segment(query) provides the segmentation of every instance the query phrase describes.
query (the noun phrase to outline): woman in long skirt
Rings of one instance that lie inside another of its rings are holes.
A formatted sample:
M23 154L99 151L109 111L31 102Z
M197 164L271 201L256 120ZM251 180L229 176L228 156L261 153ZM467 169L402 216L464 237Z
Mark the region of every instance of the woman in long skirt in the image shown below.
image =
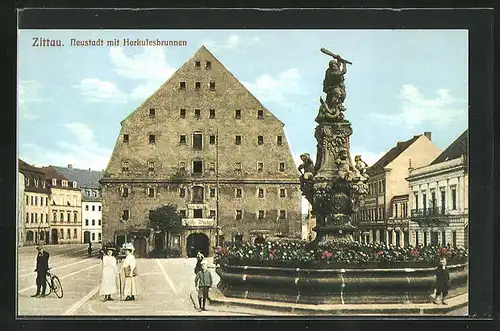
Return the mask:
M117 293L116 287L117 265L116 259L113 255L114 247L107 247L107 255L103 256L102 262L102 266L100 288L100 295L104 295L104 302L112 300L111 295Z
M124 289L124 293L126 296L125 301L134 301L137 294L136 283L136 278L135 274L136 270L136 263L134 255L132 253L134 249L133 245L127 244L125 247L126 253L126 257L123 262L121 269L124 273L125 279Z

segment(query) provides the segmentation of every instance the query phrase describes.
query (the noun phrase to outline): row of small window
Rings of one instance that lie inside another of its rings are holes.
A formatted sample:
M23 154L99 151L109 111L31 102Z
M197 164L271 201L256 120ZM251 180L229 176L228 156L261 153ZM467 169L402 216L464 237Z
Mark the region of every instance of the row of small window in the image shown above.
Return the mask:
M373 183L369 183L368 186L368 194L372 195L375 194L379 194L384 193L384 184L383 180L379 180L379 181Z
M203 187L195 186L193 189L193 200L200 201L204 201L203 194ZM147 193L148 197L155 198L157 189L155 187L147 187ZM128 197L130 193L130 187L121 187L121 193L122 197ZM234 192L234 198L243 198L243 190L240 188L236 188ZM265 198L265 189L259 188L257 191L257 196L260 198ZM216 188L209 188L209 194L210 198L216 198ZM279 188L279 197L283 198L287 197L285 188ZM179 197L184 198L186 197L186 188L179 188Z
M77 223L78 221L78 213L76 212L74 212L73 219L74 223ZM59 219L61 223L64 222L64 212L61 212L59 213L60 217ZM57 212L53 212L53 223L57 223ZM71 222L71 213L69 212L68 211L66 221L69 222Z
M200 133L193 133L192 138L192 146L194 150L203 150L203 135ZM179 145L187 145L187 135L181 134L179 137ZM149 144L154 145L157 141L156 135L152 134L148 134L148 140ZM242 135L235 135L234 141L235 145L242 145ZM209 135L209 145L216 145L216 135ZM257 145L264 145L264 136L260 135L257 138ZM276 143L278 146L282 146L283 142L282 136L278 135L276 138ZM129 134L123 134L123 143L130 143L130 138Z
M38 219L40 214L40 223L44 223L44 214L45 216L45 223L48 223L48 214L38 213L28 213L27 211L26 216L26 223L38 223Z
M203 174L203 160L193 160L192 163L192 172L195 174ZM126 172L130 170L128 161L122 161L122 172ZM148 171L155 171L155 161L148 161L147 163ZM256 169L258 173L262 173L264 170L264 162L257 162L257 167ZM178 169L180 171L186 171L186 162L180 161ZM234 170L240 172L242 171L242 166L241 162L236 162ZM281 172L285 172L285 163L280 161L278 169ZM215 171L215 162L209 162L208 171Z
M393 206L393 217L398 218L404 218L408 216L408 205L405 201L404 203L394 203Z
M92 242L96 241L95 232L92 232L91 235L91 240ZM98 236L98 241L101 241L102 237L102 235L99 231Z
M179 117L184 120L187 116L187 112L185 108L181 108L179 111ZM241 109L235 109L234 118L238 120L242 118L242 113ZM196 108L198 109L194 109L194 118L197 119L201 119L201 109ZM215 119L216 117L216 113L215 109L211 108L210 110L209 108L209 119ZM149 117L151 118L155 118L156 116L156 108L149 108ZM264 111L262 110L257 110L257 119L262 120L264 119Z
M26 205L31 205L38 206L38 196L30 196L26 195ZM48 206L48 198L40 197L40 206Z
M185 81L181 81L180 83L179 81L179 89L181 90L185 90L187 89L187 85ZM209 90L211 91L215 91L215 81L210 81L208 87ZM202 85L200 81L196 81L194 84L194 87L197 91L201 90L201 85Z
M203 218L203 209L193 209L193 218ZM235 210L234 216L235 220L243 220L243 210ZM126 209L128 210L123 210L122 216L122 220L126 221L130 219L131 215L130 210ZM265 218L265 210L258 210L255 215L257 219L262 220ZM286 210L278 210L278 220L286 220ZM216 210L210 210L209 213L208 218L216 218ZM179 211L183 218L187 217L187 210L179 210Z
M96 198L100 196L98 195L100 195L98 190L90 190L86 189L85 191L85 195L88 197L91 197Z
M91 209L92 211L96 211L96 206L97 205L92 205ZM86 211L89 211L89 205L86 205L85 208ZM102 210L102 206L98 205L100 206L97 206L98 207L98 211L101 211Z
M66 233L66 237L65 239L64 233L64 229L60 229L59 235L58 239L62 240L67 239L78 239L78 233L77 229L74 229L73 232L73 238L71 238L71 234L70 229L67 229Z
M415 246L424 245L422 246L432 245L436 245L440 244L442 246L447 246L446 239L446 231L442 229L441 234L441 244L438 239L439 235L439 231L431 231L430 234L430 243L429 241L428 234L426 231L420 232L422 231L415 231ZM457 233L454 229L452 232L452 242L450 245L454 247L457 247ZM423 239L423 243L419 241Z
M354 216L356 221L368 221L383 220L385 215L384 214L383 207L378 207L380 208L365 209L361 210Z
M86 219L85 222L85 226L89 226L89 219ZM91 225L94 226L96 225L95 219L92 219ZM101 219L98 220L98 225L101 226Z
M430 208L437 207L436 195L436 191L431 191L431 197L429 201L427 201L427 196L426 192L421 192L422 200L422 207L425 211L429 206ZM450 192L451 204L452 210L457 210L457 192L456 187L451 187ZM445 210L446 206L446 193L445 188L441 188L440 192L441 196L441 202L440 207ZM419 192L414 192L414 203L415 209L420 209L419 202Z
M37 187L39 186L39 182L40 180L36 178L33 178L33 180L35 187ZM25 185L26 187L30 186L30 178L26 177L25 180ZM45 188L46 186L46 184L44 180L42 178L41 183L42 188Z

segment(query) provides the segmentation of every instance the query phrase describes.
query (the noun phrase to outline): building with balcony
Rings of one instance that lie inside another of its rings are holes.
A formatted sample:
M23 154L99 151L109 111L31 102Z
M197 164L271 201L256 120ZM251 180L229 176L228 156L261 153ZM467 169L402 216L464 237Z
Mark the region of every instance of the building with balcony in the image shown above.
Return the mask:
M379 159L376 163L369 167L367 171L369 178L368 182L369 192L362 200L358 211L353 218L358 226L357 240L368 243L381 242L402 246L409 244L409 227L408 184L405 180L408 176L410 167L420 167L430 164L441 152L437 146L431 141L431 132L425 132L406 141L400 142Z
M301 195L296 167L284 131L284 124L267 109L203 46L161 86L121 123L121 129L108 165L102 178L103 240L117 243L134 242L138 256L147 256L152 251L169 247L191 256L198 250L210 256L218 236L219 242L230 241L243 236L243 240L252 240L265 236L283 235L301 237ZM182 233L170 235L168 244L162 234L153 232L148 226L149 211L169 203L175 204L184 217Z
M46 187L50 189L50 197L48 207L48 214L50 218L50 235L46 240L52 244L71 244L82 243L82 232L81 214L82 198L78 182L70 180L60 173L53 167L50 166L48 167L43 167L45 174Z
M82 198L81 207L81 212L82 228L81 230L83 243L99 243L102 239L102 212L101 191L99 181L102 175L102 171L96 171L89 169L76 169L70 164L66 167L50 166L71 181L77 182L80 189Z
M468 150L468 130L466 130L428 166L411 169L407 178L410 190L409 196L411 213L410 224L410 244L415 245L438 245L445 246L449 244L454 246L468 247L468 166L467 162Z
M34 245L48 240L50 227L49 210L49 200L50 190L45 180L45 173L43 168L35 167L19 159L19 171L24 177L24 196L22 200L24 209L19 210L22 213L24 233L20 238L24 245Z

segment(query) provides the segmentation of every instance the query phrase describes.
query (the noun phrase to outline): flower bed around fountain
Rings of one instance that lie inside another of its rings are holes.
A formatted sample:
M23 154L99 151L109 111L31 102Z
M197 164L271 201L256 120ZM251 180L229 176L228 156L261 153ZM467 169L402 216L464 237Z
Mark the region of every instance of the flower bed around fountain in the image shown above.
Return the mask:
M218 265L217 272L221 278L219 287L226 296L302 303L353 303L368 302L372 303L427 302L435 281L435 270L438 259L446 256L451 279L450 297L467 292L467 250L460 248L442 248L434 246L403 248L378 244L363 244L355 242L339 242L324 246L309 248L307 242L280 241L272 242L268 241L262 244L252 245L247 243L217 248L214 262Z

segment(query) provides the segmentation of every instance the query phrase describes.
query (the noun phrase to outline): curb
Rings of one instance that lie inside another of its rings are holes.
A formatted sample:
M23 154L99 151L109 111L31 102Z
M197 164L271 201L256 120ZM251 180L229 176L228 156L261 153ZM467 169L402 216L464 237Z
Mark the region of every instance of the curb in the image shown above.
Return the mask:
M219 290L215 290L209 299L211 304L216 305L223 305L236 306L256 309L290 313L300 315L443 315L447 313L464 307L468 305L468 294L463 294L448 300L448 305L436 305L431 303L417 304L348 304L344 305L336 304L320 304L316 305L310 304L295 304L283 302L256 300L225 297Z

